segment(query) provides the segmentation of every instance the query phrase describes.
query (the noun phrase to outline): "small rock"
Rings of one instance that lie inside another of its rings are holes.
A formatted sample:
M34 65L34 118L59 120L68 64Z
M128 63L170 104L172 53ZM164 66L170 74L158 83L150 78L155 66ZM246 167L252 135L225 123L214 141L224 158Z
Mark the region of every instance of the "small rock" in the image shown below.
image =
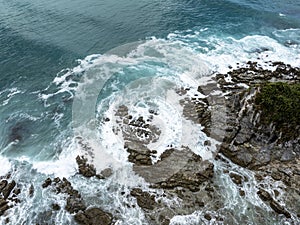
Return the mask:
M19 195L21 193L21 189L20 188L16 188L13 192L15 195Z
M32 197L33 197L34 191L34 187L32 184L29 189L29 196Z
M244 190L240 190L239 192L240 196L244 197L245 195L245 191Z
M53 205L52 203L52 209L57 211L61 209L61 208L58 204L54 203Z
M211 215L206 213L204 216L205 219L210 221L212 219Z
M2 180L0 183L0 192L7 186L8 182L7 180Z
M211 146L211 141L207 140L205 142L204 140L204 145L207 146Z
M47 178L42 185L43 188L47 188L50 184L51 186L52 180L49 178Z
M105 178L106 178L110 177L113 173L112 169L111 168L107 168L103 170L102 170L100 174L101 175Z
M266 191L262 189L260 189L257 193L262 200L264 201L268 201L272 200L272 198L270 194Z
M234 183L238 185L241 185L243 180L243 177L235 173L230 173L229 175Z

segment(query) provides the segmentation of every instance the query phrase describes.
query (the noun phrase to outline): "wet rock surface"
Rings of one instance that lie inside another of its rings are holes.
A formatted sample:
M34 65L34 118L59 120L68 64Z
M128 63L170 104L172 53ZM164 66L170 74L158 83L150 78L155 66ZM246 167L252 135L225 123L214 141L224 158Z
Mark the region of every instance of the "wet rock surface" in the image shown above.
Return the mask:
M88 178L92 177L96 177L100 179L104 179L110 177L112 174L112 170L109 168L107 168L103 170L98 174L95 167L92 163L88 163L88 159L86 157L77 155L79 156L76 157L76 161L78 165L78 168L79 174L83 175L83 176Z
M214 79L217 85L221 90L226 100L224 103L226 107L225 119L220 118L223 129L223 133L222 143L220 146L220 152L234 163L240 166L250 169L254 171L258 182L263 185L265 179L276 189L275 182L282 182L283 186L280 189L283 193L281 198L275 195L271 196L267 191L259 190L258 194L261 199L266 202L274 212L278 213L290 218L292 212L298 216L300 201L298 187L300 187L299 174L300 166L299 162L300 156L300 125L296 123L283 123L271 122L267 120L262 107L258 106L256 99L261 90L262 86L269 82L281 82L288 85L299 84L300 80L300 69L292 67L281 62L270 62L271 69L264 69L255 62L247 62L244 67L230 71L226 74L217 74ZM220 132L218 124L212 127L211 118L207 117L203 120L197 121L208 128L203 129L210 136L215 133L210 130L212 128ZM237 186L241 186L245 182L241 176L230 172L231 179ZM208 106L201 106L200 114L197 118L203 118L203 115L208 115L208 112L204 113L201 110L206 110L211 111ZM209 92L205 91L205 87L202 87L197 90L206 96ZM214 107L217 103L207 98L211 108ZM245 191L240 190L243 196ZM278 189L273 192L278 194ZM201 102L206 102L202 98ZM300 109L294 109L299 112Z
M284 206L281 205L272 198L270 194L266 191L262 189L257 192L257 193L260 198L264 201L268 203L269 203L270 206L276 213L285 215L287 218L291 218L291 214L286 210Z
M137 203L140 207L144 209L153 210L155 205L156 205L155 196L153 195L151 195L147 192L145 192L138 188L134 188L131 192L131 195L135 197L137 199Z
M261 85L267 82L281 82L289 84L300 83L300 69L278 62L272 63L273 70L264 69L254 62L248 62L244 67L231 71L226 74L217 74L204 85L198 88L199 95L193 97L187 96L189 89L181 89L177 92L183 98L179 101L183 108L183 115L188 119L203 126L203 130L208 136L222 142L219 146L220 153L235 164L253 171L259 178L257 188L259 190L258 195L274 212L289 219L296 215L300 215L299 208L300 203L298 187L299 187L300 126L286 124L282 127L274 123L269 123L264 119L261 108L256 105L255 99L260 90ZM210 208L216 210L222 207L222 203L214 200L218 194L218 186L212 182L214 175L214 167L212 163L204 161L198 156L193 155L189 149L168 149L160 156L160 160L155 163L151 160L153 157L151 149L147 148L148 142L139 141L137 145L129 136L125 147L129 153L129 161L133 163L134 171L150 183L152 188L156 188L164 190L165 195L176 196L182 199L181 208L189 208L194 210L183 210L173 209L176 213L172 214L167 210L168 206L161 205L157 202L150 201L151 194L145 195L141 194L139 198L148 196L146 202L152 202L153 207L144 207L150 220L154 220L150 208L157 213L159 211L161 215L168 215L169 220L174 215L182 215L187 214L215 201ZM248 196L244 186L248 179L237 173L228 171L228 175L234 184L238 187L239 195L243 197ZM262 188L267 181L272 189L272 195L268 195ZM127 113L128 109L124 106L122 115L132 117ZM211 221L211 214L205 214L204 219ZM223 218L224 221L234 221L234 217ZM277 187L274 181L280 181L284 185ZM264 211L257 209L257 213L263 217ZM196 196L203 196L199 202ZM257 221L265 221L258 217ZM155 220L158 225L161 221ZM190 193L195 193L192 198ZM211 191L206 193L202 190Z
M78 165L79 173L83 175L84 176L89 178L90 177L96 176L96 171L95 167L91 164L89 164L87 163L87 159L83 156L77 156L76 159L76 161Z
M57 194L65 194L66 196L65 198L66 204L64 209L70 213L75 214L74 217L75 220L78 224L89 225L97 224L102 225L108 225L112 224L113 219L112 215L108 213L103 211L99 208L93 207L95 208L88 208L81 195L78 191L73 188L71 183L65 178L61 179L57 177L53 179L49 178L46 179L42 186L44 188L49 188ZM51 208L55 211L60 210L61 206L57 203L53 203ZM88 169L89 167L91 165L88 165ZM51 214L49 217L51 218Z
M156 142L160 132L158 128L152 122L156 115L154 111L144 117L139 117L138 120L142 125L146 120L148 132L142 139L138 133L139 131L132 128L132 123L124 120L134 117L128 114L128 108L121 105L116 114L118 123L120 127L115 129L121 131L125 142L124 149L129 153L128 157L128 161L133 163L133 169L135 173L142 177L150 184L151 192L142 189L138 187L132 189L130 194L137 200L137 206L143 209L148 220L149 224L169 224L172 218L177 215L187 215L193 213L194 211L203 209L204 204L208 208L215 209L219 208L223 205L218 201L219 194L213 194L215 190L212 184L212 180L214 173L214 165L210 162L193 153L188 147L183 146L180 148L168 148L159 156L159 160L152 160L157 158L157 151L148 147L149 143ZM170 203L177 198L180 203L176 202ZM183 88L180 94L184 95L185 92ZM162 199L169 199L169 203ZM163 194L158 192L163 189Z
M108 225L112 224L112 215L101 210L102 209L96 208L90 208L86 210L78 213L75 216L75 221L79 223L77 224L88 225Z
M21 201L18 199L18 195L21 193L21 189L20 189L15 181L10 179L9 174L8 176L0 178L0 216L5 216L5 212L9 209L13 207L18 203Z
M292 125L286 124L282 126L264 121L262 110L255 103L256 97L262 87L260 85L266 82L282 82L291 84L295 83L299 83L300 72L299 68L293 68L280 62L272 63L275 67L275 71L267 70L263 69L253 62L248 62L248 67L234 70L225 75L217 75L216 79L223 91L230 91L227 95L227 103L228 108L227 117L228 125L232 131L226 134L221 148L221 152L232 160L236 164L252 169L256 169L269 163L277 160L283 162L292 161L300 157L300 152L299 145L300 139L300 125ZM231 89L232 85L237 85L239 84L246 85L247 88ZM284 138L287 130L292 130L292 134L287 135L288 139ZM226 75L231 77L231 83L225 82ZM233 126L231 126L230 121L234 121Z

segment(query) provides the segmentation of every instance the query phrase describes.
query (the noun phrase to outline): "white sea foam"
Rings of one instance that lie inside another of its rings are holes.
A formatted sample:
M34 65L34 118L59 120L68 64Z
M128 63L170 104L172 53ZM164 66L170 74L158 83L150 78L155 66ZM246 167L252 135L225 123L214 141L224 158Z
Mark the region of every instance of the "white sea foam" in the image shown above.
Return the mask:
M8 92L6 96L6 98L2 103L1 105L4 106L8 104L9 102L15 95L23 93L22 91L14 87L14 88L7 89L2 91L1 93L0 91L0 95L6 92Z
M57 160L45 161L38 161L33 162L29 160L33 165L33 168L37 170L38 172L49 175L53 175L59 177L69 177L73 175L77 172L77 168L78 166L75 159L78 154L79 156L81 152L79 148L76 146L75 139L70 142L70 144L65 146L64 149Z
M3 176L7 174L10 170L12 165L8 158L4 157L0 155L0 176Z

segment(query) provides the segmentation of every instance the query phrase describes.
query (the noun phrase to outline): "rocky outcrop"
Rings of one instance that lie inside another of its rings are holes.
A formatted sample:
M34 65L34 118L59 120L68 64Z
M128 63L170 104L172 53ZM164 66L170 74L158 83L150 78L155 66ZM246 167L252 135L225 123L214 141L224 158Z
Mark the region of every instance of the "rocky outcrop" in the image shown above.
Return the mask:
M94 165L90 163L88 163L88 159L83 156L77 156L76 159L76 161L78 165L79 174L83 175L83 176L88 178L92 177L96 177L100 179L104 179L110 177L112 174L112 170L109 168L107 168L100 172L98 175L96 169Z
M236 164L252 169L256 169L273 161L279 160L285 162L294 160L300 156L299 142L300 140L300 126L295 124L279 124L265 119L264 113L264 108L259 107L256 100L262 86L266 82L282 82L292 84L299 83L300 69L278 62L272 64L276 67L274 71L262 69L256 65L258 63L248 62L248 67L234 70L224 75L216 75L216 79L223 91L230 91L227 95L227 103L228 112L226 121L235 121L234 126L229 128L233 131L226 133L223 144L220 149L223 154L228 157ZM286 130L292 130L291 134L286 135ZM231 82L225 82L230 78ZM224 126L228 126L225 121ZM240 88L231 88L237 86Z
M58 194L62 193L63 194L67 194L66 203L65 209L69 212L72 213L76 213L80 211L81 210L85 210L86 208L85 204L81 197L81 196L78 191L74 189L69 181L65 178L61 179L57 177L58 178L53 179L47 178L42 186L44 188L51 187L52 190Z
M200 191L200 185L205 182L210 180L213 177L214 171L213 169L214 167L212 163L208 161L202 161L201 157L187 149L183 150L180 152L175 153L176 149L170 149L166 151L161 157L161 161L157 163L159 170L163 172L165 169L161 166L166 159L164 155L171 157L176 154L180 154L179 155L178 159L182 159L182 157L186 157L185 165L177 171L173 171L173 175L170 174L170 177L153 185L153 186L158 187L165 189L173 189L176 187L181 187L186 188L193 192ZM172 171L172 167L168 168ZM179 163L176 160L175 163Z
M20 202L20 201L17 196L21 193L21 189L19 188L14 180L9 180L9 175L2 180L0 182L0 216L4 215L6 211L14 206L15 204Z
M218 194L212 195L215 190L211 184L214 173L214 167L211 162L204 160L199 156L194 153L187 147L182 146L180 149L168 148L159 156L159 160L152 160L158 158L156 149L149 149L148 144L156 142L161 132L152 122L159 113L149 109L149 114L134 119L132 115L129 115L127 106L120 106L115 114L117 124L120 126L113 129L116 131L121 131L125 142L124 149L129 153L128 157L128 161L132 163L134 172L145 179L150 185L151 191L144 190L138 187L131 190L131 196L136 197L137 206L143 209L150 224L169 224L171 219L176 215L190 214L197 210L201 210L205 204L210 208L216 209L222 205L214 203L217 202ZM173 201L176 195L181 203L178 205ZM169 199L169 203L156 199L163 198ZM184 95L186 92L183 88L179 94ZM159 193L163 189L163 194Z
M84 176L89 178L90 177L96 176L96 171L95 167L91 164L87 163L87 159L83 156L77 156L76 159L76 161L78 165L79 173L83 175Z
M154 209L156 204L155 197L155 196L148 193L149 192L142 191L142 190L138 188L134 188L131 192L130 194L136 198L137 199L137 203L141 208L145 209L152 210Z
M75 215L75 220L78 224L87 225L108 225L112 224L113 219L111 214L105 212L98 208L90 208L86 210L80 212Z
M220 152L234 163L238 165L255 171L256 177L258 182L263 186L263 179L270 179L274 181L282 181L286 188L283 193L285 199L284 204L279 203L283 198L277 199L276 195L271 196L259 186L260 191L257 193L276 213L285 215L288 218L292 217L290 211L299 216L299 189L300 153L300 127L297 116L300 111L297 93L297 86L300 82L300 69L292 67L280 62L270 62L271 69L264 69L255 62L248 62L245 66L231 71L226 74L216 74L214 78L215 84L222 92L225 100L222 104L226 106L225 117L220 117L218 122L222 125L214 125L212 119L213 110L219 103L219 98L209 99L213 82L207 88L205 85L198 88L198 91L206 96L204 99L197 99L190 101L197 109L192 112L200 112L194 115L193 121L197 122L205 126L204 132L209 136L221 141ZM245 180L240 175L230 172L229 175L234 183L241 188ZM269 91L266 95L267 103L262 100L261 94L266 85ZM294 108L289 108L283 104L290 98ZM245 195L244 190L240 189L240 194ZM273 99L268 98L271 94L275 95ZM213 135L217 133L222 133L222 137L217 135ZM280 94L283 100L277 99ZM271 183L271 187L277 187ZM274 108L265 109L270 106ZM291 87L295 90L290 91ZM283 117L287 114L287 118ZM282 107L278 109L275 107Z
M72 214L75 214L74 218L79 224L88 225L108 225L112 224L113 218L111 214L105 212L98 208L87 208L87 207L80 193L72 187L72 184L65 178L61 179L57 177L52 180L51 178L47 178L43 184L43 188L50 188L59 195L59 193L66 194L66 203L65 210ZM55 203L52 206L53 210L58 210L62 207L59 204Z

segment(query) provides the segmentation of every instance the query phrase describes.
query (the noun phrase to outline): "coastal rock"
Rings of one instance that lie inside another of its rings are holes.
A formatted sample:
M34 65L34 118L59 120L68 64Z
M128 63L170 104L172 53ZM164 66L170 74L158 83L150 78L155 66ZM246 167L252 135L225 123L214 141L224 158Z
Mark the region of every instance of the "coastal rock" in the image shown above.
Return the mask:
M5 212L5 211L9 209L11 207L7 204L9 203L7 202L2 203L4 202L1 203L1 200L0 203L1 204L3 205L1 206L0 207L0 216L2 216Z
M65 209L71 213L79 212L81 210L85 210L86 208L85 204L82 199L74 197L75 196L71 196L67 198L66 206Z
M15 204L20 202L20 201L17 197L21 192L21 190L18 186L17 188L17 184L14 180L10 181L5 179L0 182L0 216L2 216L5 212L6 211L15 205ZM10 176L6 176L6 177L8 180Z
M81 210L87 209L86 208L86 206L80 195L78 191L74 189L69 181L65 178L61 179L57 177L58 178L56 178L52 180L49 178L47 178L45 182L49 185L47 187L51 186L53 191L54 191L58 194L60 193L67 194L68 196L66 199L66 204L65 208L68 212L73 213L78 212Z
M263 110L257 102L257 97L266 83L273 82L280 82L290 84L299 83L300 69L279 63L275 63L273 69L263 69L257 62L247 62L244 66L224 74L217 74L208 79L207 83L198 87L199 94L189 93L189 89L181 88L176 92L180 97L179 103L183 109L183 116L194 123L202 125L202 130L207 136L220 142L216 147L221 151L213 153L229 168L224 169L237 186L241 198L248 197L247 181L252 183L250 176L244 176L236 170L231 171L232 163L253 171L254 175L257 180L258 196L276 213L285 215L287 219L300 213L297 208L299 201L299 187L298 177L299 165L298 161L300 154L300 127L289 124L280 127L274 122L269 122L266 118ZM228 210L224 215L218 215L219 211L224 205L220 188L214 181L214 164L201 158L189 149L183 146L174 148L170 145L160 156L148 145L156 141L160 134L152 123L153 118L160 113L153 110L149 110L150 115L144 115L135 119L129 114L127 106L123 106L116 112L118 127L113 128L115 132L121 131L126 144L123 148L129 153L128 161L132 163L134 172L145 179L150 185L151 191L145 191L139 188L132 190L131 195L137 199L138 206L142 208L150 224L168 224L173 216L191 214L196 211L207 210L208 214L204 211L204 221L214 220L224 223L232 224L236 222L232 211ZM265 209L257 207L254 211L262 217L257 218L257 222L263 224ZM167 204L160 200L160 194L154 190L161 190L163 198L171 201ZM175 198L179 200L180 206L170 203ZM264 189L266 181L270 187L270 193ZM215 145L205 141L205 147ZM293 167L290 171L285 168ZM272 181L279 181L276 185ZM215 173L220 173L217 168Z
M260 198L265 202L268 202L270 206L276 213L280 214L284 214L287 218L291 218L291 214L281 205L273 199L269 192L265 191L267 190L260 189L257 193Z
M96 225L108 225L112 224L112 218L113 218L111 214L105 212L98 208L94 208L88 209L81 195L78 191L74 189L71 183L65 178L61 179L57 177L53 179L47 178L46 180L49 185L47 187L58 194L61 193L67 195L66 200L66 204L64 209L68 211L69 213L74 214L75 212L74 220L80 224L87 225L95 224ZM51 205L52 209L56 211L60 210L61 208L57 203Z
M131 195L135 197L137 199L137 203L141 208L145 209L152 210L154 209L156 204L155 197L154 195L151 195L147 192L145 192L138 188L136 188L131 191Z
M124 148L125 146L125 148L129 154L128 159L128 161L133 163L136 165L152 165L151 155L151 151L141 143L137 142L126 142Z
M234 183L238 185L241 185L243 181L243 177L238 174L234 173L230 173L229 175Z
M275 201L271 201L270 204L270 206L276 213L285 215L287 218L291 218L291 215L285 208Z
M262 189L260 189L257 193L262 200L265 201L271 201L272 199L271 194L266 191Z
M42 185L43 188L47 188L50 184L51 185L52 182L50 178L47 178Z
M0 192L6 187L8 183L7 180L2 180L0 183Z
M87 159L83 156L77 156L76 159L76 161L78 165L79 173L83 175L84 176L89 178L90 177L96 176L96 170L94 166L95 165L89 164L87 163Z
M88 225L111 225L113 220L113 219L112 215L106 212L105 212L98 208L91 208L81 212L77 213L74 218L75 218L75 221L79 223L77 224Z
M6 186L2 191L2 192L4 199L7 199L11 193L14 188L15 188L16 184L16 183L14 180L12 181L6 185Z

